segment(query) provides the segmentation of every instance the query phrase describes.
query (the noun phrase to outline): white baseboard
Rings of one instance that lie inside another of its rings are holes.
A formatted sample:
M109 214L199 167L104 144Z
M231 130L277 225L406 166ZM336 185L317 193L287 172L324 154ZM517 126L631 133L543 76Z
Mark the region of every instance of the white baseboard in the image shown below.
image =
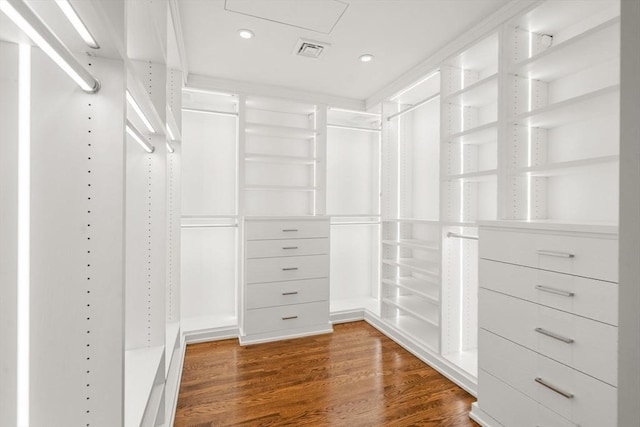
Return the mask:
M330 315L330 320L332 324L346 323L364 320L365 315L364 314L365 309L354 309L350 310L345 310L337 312L332 312Z
M183 336L186 344L190 344L214 341L226 339L233 339L238 338L240 334L238 327L221 327L217 328L210 328L183 332Z
M502 425L494 419L494 418L487 414L479 407L478 402L472 403L472 408L469 417L483 427L502 427Z
M271 332L249 335L240 336L239 339L241 345L246 345L263 343L277 341L287 339L297 338L334 332L330 323L323 325L318 325L310 327L299 328L286 331L286 335L283 335L283 331Z

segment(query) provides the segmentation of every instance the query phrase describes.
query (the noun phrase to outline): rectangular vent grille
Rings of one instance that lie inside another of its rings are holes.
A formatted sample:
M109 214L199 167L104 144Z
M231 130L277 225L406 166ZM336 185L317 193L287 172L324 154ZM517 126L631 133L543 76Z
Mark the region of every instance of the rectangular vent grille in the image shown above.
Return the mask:
M296 45L294 52L295 55L317 59L323 52L328 45L321 43L313 41L300 39Z

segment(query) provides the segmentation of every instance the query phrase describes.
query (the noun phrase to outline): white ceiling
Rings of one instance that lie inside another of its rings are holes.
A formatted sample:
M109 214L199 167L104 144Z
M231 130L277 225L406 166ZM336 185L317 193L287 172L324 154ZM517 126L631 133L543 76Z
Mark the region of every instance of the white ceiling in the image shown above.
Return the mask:
M427 58L468 29L506 4L509 0L226 0L191 0L178 0L189 73L236 81L279 86L322 94L364 100ZM294 56L293 51L299 37L331 44L318 59ZM244 40L238 36L237 30L243 28L251 29L255 34L254 39ZM364 64L357 59L365 52L375 55L374 61Z

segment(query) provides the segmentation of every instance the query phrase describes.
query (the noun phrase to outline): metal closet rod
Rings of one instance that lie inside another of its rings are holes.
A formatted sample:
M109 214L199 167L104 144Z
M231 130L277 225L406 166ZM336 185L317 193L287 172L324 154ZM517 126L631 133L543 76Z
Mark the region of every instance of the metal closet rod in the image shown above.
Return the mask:
M447 232L447 237L452 238L457 238L473 240L479 240L479 237L475 236L471 236L455 233L451 232Z
M73 55L69 50L48 27L23 0L0 0L0 9L68 75L72 78L77 85L84 91L88 93L96 93L100 88L100 83Z
M414 110L431 101L439 98L440 94L438 93L419 102L401 111L391 115L387 118L387 121L389 121Z

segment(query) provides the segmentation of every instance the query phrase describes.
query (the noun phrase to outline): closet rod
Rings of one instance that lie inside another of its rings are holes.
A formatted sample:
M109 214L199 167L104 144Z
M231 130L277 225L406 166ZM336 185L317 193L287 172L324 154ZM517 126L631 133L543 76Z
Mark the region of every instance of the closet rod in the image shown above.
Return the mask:
M181 228L236 228L239 226L236 224L181 224Z
M336 128L354 130L364 131L373 132L381 132L381 129L377 128L377 129L361 127L351 126L332 124L327 123L327 127L330 128Z
M391 115L387 118L387 121L391 121L391 120L411 111L412 111L433 100L438 99L440 96L439 92L438 94L433 95L401 111Z
M191 108L182 108L183 111L200 113L216 115L230 116L237 117L239 113L233 112L228 112L222 111L210 110Z
M478 240L480 239L476 236L469 236L451 232L447 232L447 237L453 238L457 238L473 240Z

